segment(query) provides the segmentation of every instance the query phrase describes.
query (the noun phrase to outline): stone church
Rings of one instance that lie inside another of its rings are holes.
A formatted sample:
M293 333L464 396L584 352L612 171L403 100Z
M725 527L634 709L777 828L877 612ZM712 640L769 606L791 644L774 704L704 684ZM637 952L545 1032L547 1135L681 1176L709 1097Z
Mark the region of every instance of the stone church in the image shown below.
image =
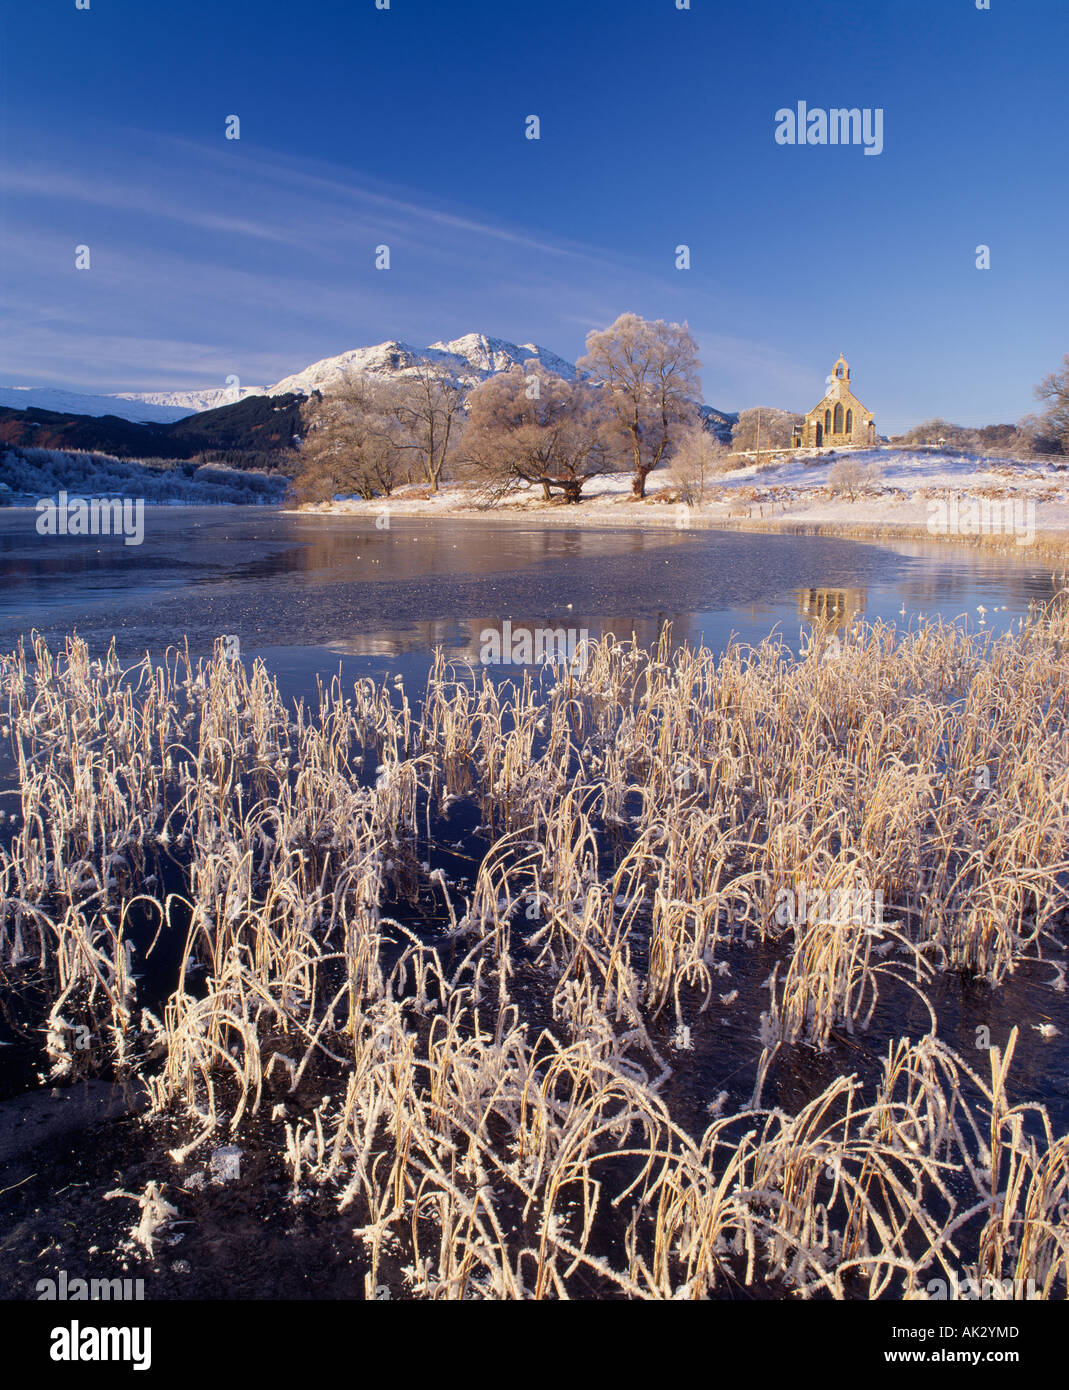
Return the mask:
M850 367L841 354L833 368L828 391L824 398L807 414L803 425L795 429L791 447L817 448L844 445L872 445L876 439L874 417L852 392L850 386Z

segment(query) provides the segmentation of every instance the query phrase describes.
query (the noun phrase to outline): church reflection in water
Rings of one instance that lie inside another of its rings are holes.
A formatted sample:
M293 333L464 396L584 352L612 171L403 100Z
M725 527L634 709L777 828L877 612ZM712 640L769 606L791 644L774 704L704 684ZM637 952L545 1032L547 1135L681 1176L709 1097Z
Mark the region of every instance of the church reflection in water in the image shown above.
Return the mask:
M848 588L819 587L797 590L799 613L814 624L837 630L845 629L865 613L868 590L864 587Z

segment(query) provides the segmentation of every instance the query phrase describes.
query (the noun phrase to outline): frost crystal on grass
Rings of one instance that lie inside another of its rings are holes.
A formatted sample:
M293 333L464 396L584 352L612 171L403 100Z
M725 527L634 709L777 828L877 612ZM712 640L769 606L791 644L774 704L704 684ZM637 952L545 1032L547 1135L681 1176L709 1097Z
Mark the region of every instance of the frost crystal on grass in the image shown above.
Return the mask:
M137 1202L141 1209L141 1217L136 1227L132 1228L131 1237L144 1248L151 1258L155 1252L154 1246L159 1231L167 1227L178 1214L177 1209L163 1198L160 1185L150 1180L142 1194L131 1193L121 1189L117 1189L105 1194L105 1200L124 1198Z

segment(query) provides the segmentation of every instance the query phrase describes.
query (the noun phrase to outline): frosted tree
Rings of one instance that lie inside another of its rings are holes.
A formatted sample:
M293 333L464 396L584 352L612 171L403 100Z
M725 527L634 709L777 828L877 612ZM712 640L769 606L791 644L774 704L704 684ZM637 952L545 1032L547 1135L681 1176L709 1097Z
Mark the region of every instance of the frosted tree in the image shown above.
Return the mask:
M1035 388L1036 399L1047 403L1047 407L1040 420L1043 435L1059 442L1062 453L1069 453L1069 353L1063 358L1063 371L1049 374Z
M393 414L393 402L383 386L358 376L345 380L327 396L315 395L305 408L304 436L294 490L297 500L305 502L328 500L337 494L354 494L369 500L376 496L389 495L402 478L405 459L399 427Z
M697 346L686 324L646 321L636 314L624 313L606 329L589 333L586 352L576 365L607 386L619 442L628 454L633 474L632 488L635 498L645 498L647 476L667 458L674 432L696 421L701 392Z
M843 495L851 502L873 490L879 482L882 471L879 465L874 463L868 465L853 457L845 457L833 464L829 470L827 480L827 488L830 495Z
M732 430L732 448L736 451L756 450L790 448L793 429L804 419L786 410L768 407L755 408L740 411L738 420Z
M687 427L678 434L669 465L670 475L681 500L691 506L702 506L708 481L715 473L723 471L727 463L727 452L723 444L700 423Z
M417 471L433 492L438 492L447 463L456 455L464 424L464 388L447 370L436 364L421 363L411 375L385 387L386 411L397 427L391 436L395 444L409 460L410 470Z
M473 390L468 400L469 423L463 451L468 473L484 483L492 496L504 495L523 483L540 485L546 501L558 492L566 502L579 502L585 482L611 467L608 427L612 418L607 392L581 382L567 381L546 371L535 359L486 380Z
M902 441L909 445L930 445L959 449L975 449L978 445L977 431L953 423L940 417L934 417L921 422L909 430L902 436Z

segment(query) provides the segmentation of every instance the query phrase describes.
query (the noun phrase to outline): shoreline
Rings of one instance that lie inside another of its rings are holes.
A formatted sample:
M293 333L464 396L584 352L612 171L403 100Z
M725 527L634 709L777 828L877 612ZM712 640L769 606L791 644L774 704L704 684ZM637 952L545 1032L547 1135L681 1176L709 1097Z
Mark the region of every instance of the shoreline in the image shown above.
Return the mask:
M1022 541L1010 531L959 534L932 531L915 519L889 519L877 521L861 513L831 518L784 512L753 516L739 516L705 507L687 507L682 522L680 508L687 504L646 500L624 507L552 504L484 507L454 504L439 505L403 500L398 501L352 502L280 507L280 512L304 518L362 517L377 520L385 514L392 518L457 520L503 526L534 523L548 527L576 527L586 530L692 530L822 537L869 542L905 542L938 543L996 554L1056 561L1069 567L1069 515L1063 523L1037 527L1033 540Z
M889 542L940 541L985 551L1037 556L1069 564L1069 470L1052 463L885 447L836 454L799 453L761 464L749 459L703 479L683 480L664 469L651 477L648 497L634 498L629 473L604 474L591 479L580 502L546 501L534 485L493 503L471 483L451 481L432 494L427 486L409 484L375 500L337 496L333 501L281 506L297 516L369 516L380 529L388 529L391 517L425 517L607 529L694 529L818 536ZM851 479L841 475L844 463L854 471Z

